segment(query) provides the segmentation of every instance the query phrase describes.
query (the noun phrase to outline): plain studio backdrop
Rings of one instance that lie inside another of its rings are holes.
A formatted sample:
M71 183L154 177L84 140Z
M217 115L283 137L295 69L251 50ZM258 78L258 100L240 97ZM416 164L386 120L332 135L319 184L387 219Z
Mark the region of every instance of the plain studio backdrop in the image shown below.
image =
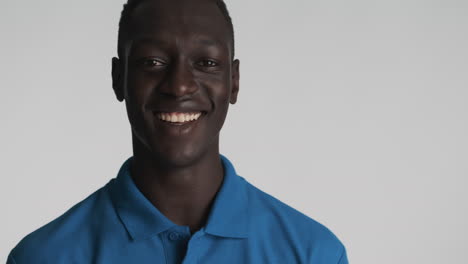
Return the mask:
M383 0L275 0L239 1L229 0L228 5L235 25L237 58L241 59L241 83L238 103L231 108L222 133L221 152L232 160L239 174L258 187L330 228L346 245L351 263L366 264L424 263L432 264L465 262L468 249L468 137L468 0ZM27 234L55 218L115 177L123 161L131 155L131 135L124 104L116 100L111 87L111 58L116 55L117 27L123 1L108 0L94 1L25 0L21 1L2 1L0 16L1 39L0 62L1 177L0 182L0 259L5 260L10 250Z

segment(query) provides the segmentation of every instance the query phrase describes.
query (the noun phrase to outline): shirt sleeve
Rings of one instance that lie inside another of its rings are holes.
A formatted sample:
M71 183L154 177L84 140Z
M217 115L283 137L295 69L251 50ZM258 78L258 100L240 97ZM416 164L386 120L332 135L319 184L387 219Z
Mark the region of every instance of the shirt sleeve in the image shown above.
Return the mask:
M343 246L343 249L342 254L337 264L349 264L347 256L346 250Z
M6 264L17 264L13 257L11 253L10 253L7 259L7 260Z

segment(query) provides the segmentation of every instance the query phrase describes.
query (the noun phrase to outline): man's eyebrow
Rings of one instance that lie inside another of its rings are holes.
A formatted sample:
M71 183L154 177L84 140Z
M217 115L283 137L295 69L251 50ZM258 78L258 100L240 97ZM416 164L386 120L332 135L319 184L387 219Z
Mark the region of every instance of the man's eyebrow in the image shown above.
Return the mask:
M162 39L158 39L147 37L145 38L140 38L133 41L133 44L134 46L147 44L157 46L167 46L168 44L168 42Z
M204 46L222 46L222 43L219 41L215 39L204 37L200 36L195 38L196 42Z

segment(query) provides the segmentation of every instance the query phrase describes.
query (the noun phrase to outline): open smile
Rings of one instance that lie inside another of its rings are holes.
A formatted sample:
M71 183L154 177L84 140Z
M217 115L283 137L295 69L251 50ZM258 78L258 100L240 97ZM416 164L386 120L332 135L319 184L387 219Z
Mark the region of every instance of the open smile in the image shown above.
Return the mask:
M160 120L168 124L175 125L182 125L193 122L197 121L203 114L203 112L158 112L157 114L156 112L156 117Z

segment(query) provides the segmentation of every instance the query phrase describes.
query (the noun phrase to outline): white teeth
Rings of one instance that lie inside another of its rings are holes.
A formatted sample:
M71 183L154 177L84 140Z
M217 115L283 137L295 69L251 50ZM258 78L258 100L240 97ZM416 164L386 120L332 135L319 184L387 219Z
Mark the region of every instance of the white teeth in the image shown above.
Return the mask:
M160 113L157 115L159 119L163 120L164 121L175 123L182 123L191 121L196 120L201 116L201 112L197 112L199 113Z

